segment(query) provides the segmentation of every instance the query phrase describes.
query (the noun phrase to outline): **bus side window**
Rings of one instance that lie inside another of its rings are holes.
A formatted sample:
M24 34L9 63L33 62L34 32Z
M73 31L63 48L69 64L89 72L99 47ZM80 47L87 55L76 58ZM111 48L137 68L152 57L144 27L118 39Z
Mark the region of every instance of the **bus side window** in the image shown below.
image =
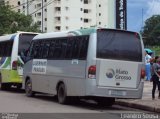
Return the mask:
M43 48L43 52L42 55L43 53L42 57L44 58L47 58L48 57L50 44L47 40L44 44Z
M72 49L73 39L69 38L68 38L67 42L67 46L65 59L71 59L72 53Z
M56 39L55 50L54 48L53 58L56 59L60 59L60 58L62 51L62 43L61 39Z
M81 41L80 45L81 44L80 50L79 59L84 60L86 60L87 56L88 46L89 40L89 36L84 36L86 37L82 37Z
M78 59L79 58L79 54L80 48L79 50L80 46L79 48L80 44L80 37L74 37L73 39L72 52L72 59Z
M12 49L13 43L13 41L7 41L5 45L6 49L6 54L5 52L6 56L11 56Z
M65 59L67 46L67 38L65 38L60 41L62 41L61 44L61 51L62 49L61 53L60 59L61 57L61 59Z
M28 57L33 58L34 56L35 47L35 43L34 40L31 44L29 51L27 55Z
M34 58L39 58L39 51L40 47L39 43L36 43L35 46L33 53L34 51Z
M3 49L4 51L3 46L3 42L1 42L0 45L0 57L4 56L3 55Z
M50 42L50 46L49 51L48 58L51 59L53 58L53 56L55 48L55 40L50 40L52 41L48 41Z

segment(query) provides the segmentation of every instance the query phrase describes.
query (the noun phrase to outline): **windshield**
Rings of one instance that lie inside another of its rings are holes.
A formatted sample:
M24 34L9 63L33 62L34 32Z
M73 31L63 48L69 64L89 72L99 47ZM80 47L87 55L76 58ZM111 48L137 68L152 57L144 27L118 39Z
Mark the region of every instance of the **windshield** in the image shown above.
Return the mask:
M137 33L121 31L111 30L98 30L97 33L97 58L110 59L120 60L133 61L141 62L142 60L142 51L140 38L138 34Z

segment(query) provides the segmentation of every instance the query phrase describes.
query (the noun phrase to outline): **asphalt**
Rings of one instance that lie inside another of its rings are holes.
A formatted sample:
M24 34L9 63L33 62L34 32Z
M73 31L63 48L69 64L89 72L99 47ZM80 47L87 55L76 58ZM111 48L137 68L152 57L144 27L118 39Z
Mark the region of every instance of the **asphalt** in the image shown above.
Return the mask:
M153 86L152 82L148 81L144 81L144 87L142 99L118 99L116 100L116 104L123 106L125 106L129 107L143 110L153 112L160 113L160 99L158 99L158 89L156 89L155 96L155 100L152 100L152 86Z

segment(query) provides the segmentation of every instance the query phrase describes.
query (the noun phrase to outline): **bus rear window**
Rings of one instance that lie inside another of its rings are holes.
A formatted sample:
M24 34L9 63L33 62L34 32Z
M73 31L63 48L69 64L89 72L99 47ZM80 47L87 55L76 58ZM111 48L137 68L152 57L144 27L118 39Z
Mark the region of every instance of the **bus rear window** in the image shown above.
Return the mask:
M36 34L28 34L22 33L24 34L20 34L19 37L19 44L18 53L20 56L20 53L26 51L28 49L29 49L30 44L34 36L38 35Z
M136 33L122 31L108 30L98 30L97 33L97 58L110 59L119 60L134 61L141 62L142 60L142 50L140 38Z

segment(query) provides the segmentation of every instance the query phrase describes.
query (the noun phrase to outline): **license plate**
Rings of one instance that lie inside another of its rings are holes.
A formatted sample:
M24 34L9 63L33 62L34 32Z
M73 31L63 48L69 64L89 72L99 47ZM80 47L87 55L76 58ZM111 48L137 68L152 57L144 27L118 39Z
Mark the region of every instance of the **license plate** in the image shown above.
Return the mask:
M109 95L114 96L125 96L126 95L126 91L114 90L109 90Z

